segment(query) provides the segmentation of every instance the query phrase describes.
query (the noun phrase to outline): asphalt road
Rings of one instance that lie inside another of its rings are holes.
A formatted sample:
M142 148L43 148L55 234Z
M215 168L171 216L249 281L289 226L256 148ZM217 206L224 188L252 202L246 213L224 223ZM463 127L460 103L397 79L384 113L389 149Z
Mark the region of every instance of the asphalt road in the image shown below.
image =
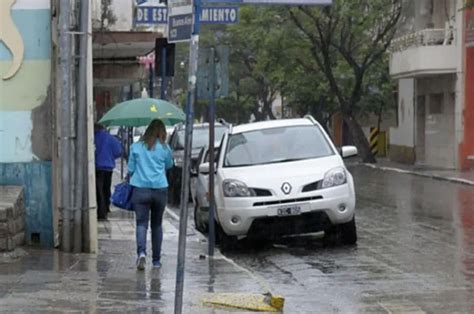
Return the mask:
M452 183L371 169L361 166L350 168L355 178L358 204L356 217L359 240L357 246L325 246L318 235L283 239L262 248L254 248L248 243L235 251L224 253L229 257L265 279L276 294L281 294L286 297L285 313L292 313L368 313L474 313L474 188Z

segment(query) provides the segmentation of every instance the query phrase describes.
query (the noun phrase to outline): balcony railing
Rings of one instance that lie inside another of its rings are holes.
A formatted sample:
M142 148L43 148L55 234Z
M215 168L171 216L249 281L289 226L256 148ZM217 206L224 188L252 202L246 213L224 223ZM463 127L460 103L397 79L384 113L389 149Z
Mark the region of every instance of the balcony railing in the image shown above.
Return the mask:
M389 51L393 53L405 50L412 47L428 46L445 45L450 45L454 44L454 40L455 32L453 28L447 28L443 29L426 29L418 31L414 33L408 34L397 38L392 41Z

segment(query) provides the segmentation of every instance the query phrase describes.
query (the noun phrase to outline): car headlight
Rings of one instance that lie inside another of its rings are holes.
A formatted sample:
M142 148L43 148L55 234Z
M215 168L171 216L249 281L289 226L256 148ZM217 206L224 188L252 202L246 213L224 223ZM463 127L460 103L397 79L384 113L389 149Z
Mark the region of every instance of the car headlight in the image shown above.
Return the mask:
M225 180L223 183L223 188L224 196L227 197L247 197L256 196L255 192L253 189L249 189L246 184L240 181L236 180Z
M341 167L336 168L332 169L326 173L323 181L321 186L323 189L337 186L345 184L347 182L347 178L345 169Z

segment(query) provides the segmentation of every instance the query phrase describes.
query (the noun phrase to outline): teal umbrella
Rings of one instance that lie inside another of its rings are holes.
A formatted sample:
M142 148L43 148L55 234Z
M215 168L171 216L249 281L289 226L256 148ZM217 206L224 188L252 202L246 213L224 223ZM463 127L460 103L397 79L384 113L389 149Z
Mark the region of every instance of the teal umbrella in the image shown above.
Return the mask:
M113 107L100 119L99 124L106 126L126 126L130 127L145 126L149 124L154 119L159 119L169 126L185 121L185 115L183 111L175 105L167 101L151 98L140 98L127 101L117 104Z

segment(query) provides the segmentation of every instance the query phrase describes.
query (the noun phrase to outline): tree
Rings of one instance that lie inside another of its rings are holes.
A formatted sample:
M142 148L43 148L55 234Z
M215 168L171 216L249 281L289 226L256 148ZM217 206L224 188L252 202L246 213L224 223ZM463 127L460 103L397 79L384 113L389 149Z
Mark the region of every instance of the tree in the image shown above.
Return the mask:
M273 102L283 88L284 78L283 63L288 62L286 50L288 46L285 42L291 37L286 34L284 25L276 21L279 11L270 7L242 6L239 24L225 28L225 32L219 27L209 28L203 32L203 46L210 45L226 45L230 47L231 53L230 59L231 95L238 104L251 105L251 111L257 120L275 119L272 109Z
M367 139L360 125L357 120L357 116L367 110L362 101L368 89L368 78L379 61L383 59L396 31L396 27L401 15L402 0L335 0L332 6L321 8L306 7L302 6L288 10L289 18L300 31L300 38L307 42L313 64L303 64L309 68L314 67L313 71L321 71L327 81L329 90L336 100L344 121L348 127L353 141L365 162L375 162Z

